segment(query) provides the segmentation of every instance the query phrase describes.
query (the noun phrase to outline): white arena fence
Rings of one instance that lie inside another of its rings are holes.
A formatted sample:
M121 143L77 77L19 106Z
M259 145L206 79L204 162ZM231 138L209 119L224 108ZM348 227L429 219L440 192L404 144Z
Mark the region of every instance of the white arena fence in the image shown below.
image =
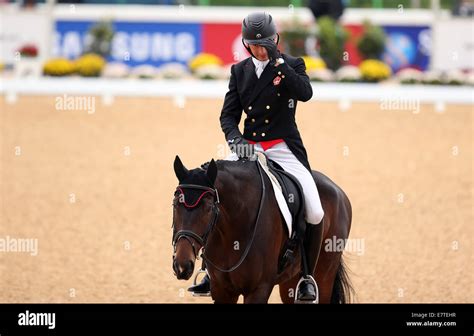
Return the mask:
M208 98L223 99L229 82L220 80L155 80L133 79L74 78L42 78L20 79L8 79L0 82L0 93L7 97L7 101L14 101L16 96L29 95L88 95L112 97L118 96L133 97L173 97L177 99L186 98ZM374 102L381 103L391 101L429 103L439 106L446 104L467 104L474 105L474 88L462 86L400 85L396 83L373 84L365 83L312 83L314 94L312 100L319 101L330 101L339 102L343 107L352 102Z

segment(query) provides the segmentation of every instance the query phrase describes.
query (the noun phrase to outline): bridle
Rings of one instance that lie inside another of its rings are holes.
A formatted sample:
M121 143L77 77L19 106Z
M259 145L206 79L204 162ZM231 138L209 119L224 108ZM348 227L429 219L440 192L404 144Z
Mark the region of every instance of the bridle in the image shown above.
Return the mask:
M208 222L206 230L202 236L197 234L191 230L179 230L173 234L172 244L175 256L178 241L182 238L187 240L193 248L193 252L196 259L199 259L198 252L194 243L196 240L202 247L203 251L201 256L206 262L206 264L210 265L221 272L228 273L232 272L240 266L246 258L252 245L256 234L259 221L265 198L265 183L259 162L255 161L257 166L259 175L261 180L262 191L258 210L253 231L252 236L243 253L238 262L232 267L225 269L218 266L211 261L205 254L206 251L208 238L219 220L219 207L220 201L218 192L216 188L192 184L180 184L176 189L176 193L183 193L184 188L185 189L203 190L197 201L190 205L183 201L184 206L189 209L194 208L198 205L201 199L207 194L211 194L214 199L214 203L212 207L210 220ZM175 227L173 219L173 229Z
M177 242L182 238L186 239L189 242L193 249L194 256L199 260L198 251L200 249L196 249L193 239L199 243L203 247L207 245L207 240L210 233L212 231L218 220L219 213L219 209L218 205L220 202L219 195L217 189L215 188L192 184L180 184L176 189L176 193L184 194L184 189L204 190L199 197L194 203L190 205L183 201L184 206L189 209L195 208L206 194L210 194L214 197L214 201L211 212L211 216L206 229L205 233L201 236L197 234L191 230L180 230L174 233L172 241L174 253L175 255L176 251ZM174 220L173 222L173 229L174 227Z

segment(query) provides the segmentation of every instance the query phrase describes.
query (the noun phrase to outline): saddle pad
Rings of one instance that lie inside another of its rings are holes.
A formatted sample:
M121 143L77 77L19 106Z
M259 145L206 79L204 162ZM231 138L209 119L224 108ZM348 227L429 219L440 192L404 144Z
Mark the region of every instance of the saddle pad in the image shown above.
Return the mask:
M257 152L256 154L258 158L258 162L269 178L272 184L275 196L280 210L285 220L288 230L289 238L292 234L292 216L288 207L287 203L283 194L281 186L278 181L276 177L271 173L268 167L267 162L266 156L261 152Z

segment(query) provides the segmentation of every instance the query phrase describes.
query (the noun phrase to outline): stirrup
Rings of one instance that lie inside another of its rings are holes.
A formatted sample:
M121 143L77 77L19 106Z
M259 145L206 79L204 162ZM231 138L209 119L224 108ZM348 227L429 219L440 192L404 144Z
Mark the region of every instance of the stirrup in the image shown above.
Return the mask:
M196 274L193 281L193 286L194 286L198 285L197 281L198 277L201 273L207 274L206 270L200 269ZM211 295L211 293L209 292L205 293L201 293L191 292L193 297L210 297Z
M314 278L310 275L306 276L303 276L299 281L296 287L294 304L318 304L319 302L319 290L316 282ZM315 289L316 299L312 301L300 300L298 300L298 295L301 283L304 281L308 281L309 280L313 284Z

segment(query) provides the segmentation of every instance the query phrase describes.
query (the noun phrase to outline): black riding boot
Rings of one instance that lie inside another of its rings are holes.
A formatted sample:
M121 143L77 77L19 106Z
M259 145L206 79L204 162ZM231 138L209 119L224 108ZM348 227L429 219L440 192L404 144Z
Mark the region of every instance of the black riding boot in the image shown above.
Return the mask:
M303 265L303 275L304 280L301 282L297 296L297 301L315 301L317 297L316 289L312 281L307 276L313 276L314 270L318 260L322 244L323 234L323 220L320 224L315 225L307 223L304 244L304 253L303 264L306 262L306 265Z
M203 278L200 283L192 286L188 288L188 291L193 293L197 295L202 295L200 296L209 295L210 293L210 279L208 274L206 272L206 274Z

